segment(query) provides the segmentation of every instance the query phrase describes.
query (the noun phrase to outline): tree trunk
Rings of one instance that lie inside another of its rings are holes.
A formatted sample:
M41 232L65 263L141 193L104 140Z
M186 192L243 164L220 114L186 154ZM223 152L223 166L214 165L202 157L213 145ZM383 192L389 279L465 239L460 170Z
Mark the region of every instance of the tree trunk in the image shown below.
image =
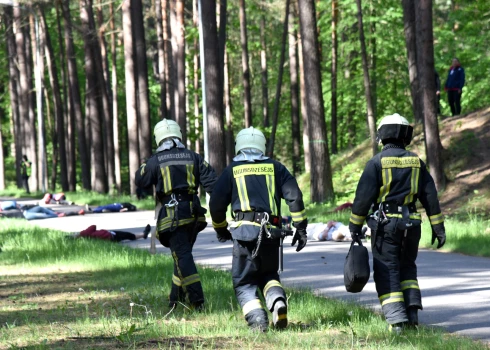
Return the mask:
M199 86L199 71L200 67L199 60L199 45L198 38L195 38L193 43L194 47L193 66L193 74L194 72L193 80L194 96L193 100L194 104L194 124L195 138L194 147L196 153L202 153L203 149L201 146L202 138L202 134L200 131L200 108L199 103L200 99ZM198 4L197 0L193 0L193 25L197 31L199 27L199 13Z
M61 0L56 0L56 14L58 38L57 36L59 51L60 73L62 86L63 106L63 113L65 129L65 149L66 153L65 157L67 165L67 169L68 191L76 191L76 174L75 139L75 119L69 104L67 81L65 50L63 43L63 37L61 23Z
M304 166L305 172L311 172L311 164L310 141L309 135L308 116L306 106L305 79L304 73L303 54L303 47L300 33L299 32L297 37L298 47L298 59L300 86L299 92L300 90L301 113L303 129L302 136L303 146L304 162Z
M166 104L169 118L175 120L176 116L175 117L174 94L173 76L174 74L172 52L171 34L170 25L170 21L168 20L169 8L169 2L172 0L162 0L162 19L163 35L165 58L165 68L166 100Z
M128 138L130 188L130 192L132 195L136 195L136 187L133 178L134 174L138 170L140 163L139 154L139 141L137 132L130 132L138 129L138 120L136 102L136 83L135 78L134 55L133 37L131 15L131 0L124 0L122 5L123 23L124 50L125 72L126 96L126 106Z
M378 151L376 140L376 118L374 114L373 105L373 99L371 89L367 56L367 52L365 43L365 39L363 26L362 9L361 0L356 0L358 12L357 15L358 19L359 37L360 42L361 46L361 54L363 70L365 94L367 107L367 118L368 126L371 140L372 152L374 156Z
M332 18L331 22L332 32L332 45L331 68L331 134L332 154L338 154L337 127L337 70L337 58L338 42L337 35L338 13L338 4L337 0L331 0L332 10Z
M90 22L93 30L98 32L98 46L96 41L93 42L93 48L96 62L98 86L102 100L102 105L103 111L102 118L104 122L104 156L107 175L108 188L111 192L115 186L114 146L112 102L113 98L109 76L109 66L107 54L107 43L105 39L106 25L104 21L102 6L102 0L98 0L97 13L98 31L92 18Z
M226 165L226 154L223 121L223 99L220 75L219 62L218 41L216 19L216 4L215 0L201 0L201 8L204 48L204 62L205 84L205 91L207 111L203 112L205 118L207 115L208 125L208 133L209 161L218 175L222 172Z
M407 50L408 68L410 84L410 89L412 101L412 107L414 115L414 119L417 124L423 122L423 111L422 100L419 96L420 84L417 63L416 31L415 18L415 6L413 0L402 0L405 40Z
M172 35L175 39L176 48L175 49L175 66L176 76L175 85L176 89L175 94L176 120L181 129L182 135L182 141L185 145L187 139L186 124L186 99L185 82L186 78L185 67L185 44L184 21L184 0L176 0L175 5L175 13L176 27L172 27Z
M80 14L84 44L85 58L85 70L87 82L87 88L86 92L87 104L86 109L90 122L92 142L92 148L93 161L92 166L94 182L93 183L93 190L103 194L108 192L107 174L105 166L103 134L103 128L107 129L103 117L100 113L111 114L108 110L107 92L105 88L101 66L101 57L97 45L97 38L95 32L95 26L92 8L92 0L80 0Z
M427 161L430 172L433 178L438 191L444 190L446 183L446 178L443 168L442 149L437 118L436 95L434 57L432 15L432 0L416 0L415 5L417 57L420 76L421 90L421 94L419 95L423 102L424 128L426 143Z
M226 160L228 164L231 163L235 155L235 149L234 145L235 143L233 129L233 118L231 110L230 82L229 73L229 57L227 52L225 50L224 65L224 80L223 78L224 86L224 102L226 125L225 141L226 151Z
M162 14L162 0L155 0L155 8L156 18L155 16L156 24L157 45L158 67L158 80L160 84L160 114L162 119L169 119L166 101L166 97L167 93L166 88L165 65L165 47L163 31Z
M69 6L69 0L63 0L62 5L63 14L65 25L65 43L68 68L68 90L70 107L75 117L78 140L78 151L82 172L81 177L83 189L91 190L89 155L88 152L85 134L85 126L83 117L80 91L74 46L72 32L71 16Z
M3 22L5 23L6 31L6 44L8 61L9 77L9 87L13 136L15 147L15 154L16 184L18 188L22 188L21 174L21 170L20 166L22 158L22 147L21 140L23 140L21 134L21 119L19 113L19 97L18 93L19 89L19 74L16 63L16 46L13 28L13 13L11 7L5 7L4 9Z
M239 3L240 34L241 47L242 51L242 63L243 79L244 99L243 103L244 105L244 109L245 129L253 125L252 113L251 96L251 88L250 73L249 64L248 49L247 26L245 3L245 0L240 0Z
M32 53L31 59L33 72L35 77L34 84L34 90L31 90L30 95L33 101L31 105L33 106L32 111L32 124L33 130L37 130L37 148L36 157L38 173L38 185L42 192L45 192L47 188L47 168L46 145L46 134L43 99L44 91L44 44L39 26L38 16L31 6L29 18Z
M297 44L296 40L297 36L295 22L297 15L293 7L289 12L288 30L289 46L289 58L290 80L291 108L291 125L292 147L292 153L293 173L295 176L299 175L301 169L300 164L301 151L300 150L300 139L301 135L300 131L299 108L299 96L298 73L298 63L297 59L298 55Z
M68 191L69 189L67 164L66 157L65 134L65 130L63 110L63 104L61 96L61 91L57 73L58 71L50 36L47 26L44 12L41 6L40 11L40 18L42 31L44 35L44 40L46 47L46 58L52 92L54 100L54 111L56 122L56 130L53 141L53 147L57 140L59 153L58 151L60 166L60 178L62 191Z
M32 162L32 171L30 181L30 189L38 189L36 156L35 155L35 131L31 124L30 115L30 108L31 104L29 96L30 86L29 81L30 79L28 67L29 63L26 56L26 38L24 29L22 26L22 20L21 9L18 2L15 0L13 11L15 41L17 57L17 65L19 73L18 95L19 99L19 117L21 129L22 151ZM30 140L29 144L26 144L26 140Z
M328 147L322 90L321 84L320 55L318 49L318 43L315 5L313 0L299 0L299 12L301 35L303 46L303 59L305 80L306 102L310 143L311 161L311 179L310 183L311 199L312 203L319 203L332 200L334 196Z
M269 121L268 104L269 100L268 91L268 82L267 59L266 42L265 35L266 37L265 28L265 15L263 12L260 18L260 38L261 50L260 54L261 60L261 74L262 94L262 98L263 124L264 128L269 127Z
M279 111L279 105L281 94L282 80L284 67L285 57L286 44L288 32L288 28L289 8L290 0L286 0L285 15L284 19L282 40L280 56L278 74L278 79L276 89L275 99L273 112L272 119L272 128L271 133L269 138L268 149L267 153L269 157L273 158L273 154L275 142L275 136L277 128Z
M136 73L137 95L137 103L139 122L138 127L140 160L149 157L152 153L152 137L148 89L148 72L143 14L142 0L131 0L132 24L136 66L135 69Z
M120 155L119 132L118 109L118 93L117 66L116 53L117 55L116 45L115 26L114 7L113 3L110 3L110 8L111 50L111 67L112 99L112 115L113 125L111 126L113 130L114 148L114 169L115 183L118 193L122 193L121 172L121 159Z

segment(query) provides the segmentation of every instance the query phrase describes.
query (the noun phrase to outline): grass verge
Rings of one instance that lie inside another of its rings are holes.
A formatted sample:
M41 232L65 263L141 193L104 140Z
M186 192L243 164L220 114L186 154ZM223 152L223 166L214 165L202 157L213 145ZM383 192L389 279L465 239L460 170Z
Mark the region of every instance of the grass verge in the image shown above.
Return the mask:
M306 290L288 289L290 326L284 331L272 330L266 334L251 333L247 327L235 298L229 273L206 268L199 268L207 301L206 310L200 314L181 306L171 311L166 304L173 269L170 255L150 255L145 251L132 249L110 242L87 240L66 240L62 232L38 228L21 221L5 219L0 222L0 269L0 349L50 349L57 348L80 349L98 348L111 349L121 348L200 349L341 349L352 348L375 349L489 349L484 344L445 333L440 329L421 327L398 336L388 333L382 317L355 304L318 297Z

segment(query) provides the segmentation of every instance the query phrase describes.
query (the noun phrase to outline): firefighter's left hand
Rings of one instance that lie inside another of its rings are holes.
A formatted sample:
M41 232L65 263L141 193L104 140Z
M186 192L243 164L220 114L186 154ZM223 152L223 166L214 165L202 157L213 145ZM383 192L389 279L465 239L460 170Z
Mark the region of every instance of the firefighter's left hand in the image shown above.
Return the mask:
M223 243L229 240L232 240L232 236L228 228L224 227L222 228L215 228L215 230L217 234L217 238L220 243Z
M298 241L298 247L297 245L296 252L302 251L301 250L306 246L307 240L307 234L306 230L302 229L297 229L293 238L293 240L291 246L294 246Z

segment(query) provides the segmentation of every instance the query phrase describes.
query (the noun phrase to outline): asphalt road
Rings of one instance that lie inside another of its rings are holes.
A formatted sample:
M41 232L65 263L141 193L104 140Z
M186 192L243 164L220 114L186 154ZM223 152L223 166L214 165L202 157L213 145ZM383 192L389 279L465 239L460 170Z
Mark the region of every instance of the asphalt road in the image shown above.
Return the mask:
M442 327L451 332L490 342L490 259L421 249L417 260L419 283L422 293L424 310L419 313L419 321L424 324ZM286 239L284 253L284 271L281 278L284 285L292 287L297 286L310 288L319 295L347 300L354 300L376 310L380 310L372 276L362 293L354 294L346 292L343 282L343 263L349 247L348 242L324 242L310 241L301 252L295 252ZM154 227L153 210L121 213L93 214L32 221L31 223L44 227L62 230L68 232L79 231L95 223L99 228L127 230L135 233L141 232L148 222ZM228 270L231 266L232 243L219 243L210 225L199 235L194 250L194 258L200 265ZM149 249L151 239L122 243L136 248ZM81 209L74 206L50 206L63 211ZM157 242L157 253L170 253L169 249L163 247Z

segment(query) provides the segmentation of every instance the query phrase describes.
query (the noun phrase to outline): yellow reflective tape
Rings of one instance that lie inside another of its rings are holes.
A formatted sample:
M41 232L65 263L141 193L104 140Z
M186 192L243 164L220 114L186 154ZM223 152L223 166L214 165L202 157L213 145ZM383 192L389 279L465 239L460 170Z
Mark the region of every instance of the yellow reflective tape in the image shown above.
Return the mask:
M406 196L403 204L409 204L413 202L414 202L414 196L417 194L418 190L418 180L419 168L412 168L410 182L411 180L411 186L410 193Z
M442 213L437 214L432 216L429 216L430 224L433 225L439 224L444 222L444 218Z
M396 168L420 168L420 161L418 157L385 157L381 158L381 164L383 169Z
M194 187L195 187L194 167L194 164L186 164L187 181L189 188L188 192L191 194L195 193Z
M379 299L381 303L381 306L391 303L398 302L404 302L403 292L395 292L394 293L390 293L380 296Z
M181 285L182 287L182 283L179 277L174 275L172 275L172 281L175 285L180 287Z
M244 177L238 177L237 179L236 177L237 188L239 196L242 211L251 211L250 205L248 197L245 179Z
M274 175L274 165L272 164L261 164L257 165L245 165L237 166L233 168L233 174L234 178L243 177L243 176L252 175Z
M349 221L356 225L362 225L366 217L367 216L360 216L352 213L350 217Z
M158 222L158 231L160 231L160 232L170 228L172 225L172 219L168 220L168 218L166 218ZM195 219L193 218L189 218L185 219L179 219L177 224L177 221L174 223L179 225L177 226L181 226L195 222ZM199 221L204 221L206 220L199 219Z
M391 169L383 169L382 172L382 182L383 182L379 195L378 202L384 202L386 198L390 191L390 187L392 179L392 174Z
M263 295L266 296L270 288L274 287L278 287L283 288L280 282L276 280L270 280L265 286L263 290Z
M250 225L254 226L261 227L261 224L255 222L245 221L235 221L230 224L230 228L236 228L245 225Z
M287 319L287 315L286 313L284 314L278 314L277 320L278 318L278 320Z
M200 278L199 274L194 274L189 276L188 276L182 279L182 286L187 286L195 283L200 282Z
M419 213L410 213L409 217L410 219L421 220L421 214ZM397 218L403 218L403 215L401 214L396 214L386 213L387 218L388 217Z
M420 289L417 280L406 280L401 282L401 286L402 290L411 289Z
M146 164L147 163L143 163L140 167L140 175L143 176L145 172Z
M276 215L277 210L276 207L276 203L274 198L275 196L275 179L274 174L270 175L266 175L266 181L269 197L270 206L271 210L271 215Z
M212 221L213 228L218 228L227 227L228 224L226 220L224 220L224 221L220 223L215 223L217 222Z
M244 304L242 308L243 313L245 316L250 312L256 309L262 309L262 305L259 299L253 299Z

